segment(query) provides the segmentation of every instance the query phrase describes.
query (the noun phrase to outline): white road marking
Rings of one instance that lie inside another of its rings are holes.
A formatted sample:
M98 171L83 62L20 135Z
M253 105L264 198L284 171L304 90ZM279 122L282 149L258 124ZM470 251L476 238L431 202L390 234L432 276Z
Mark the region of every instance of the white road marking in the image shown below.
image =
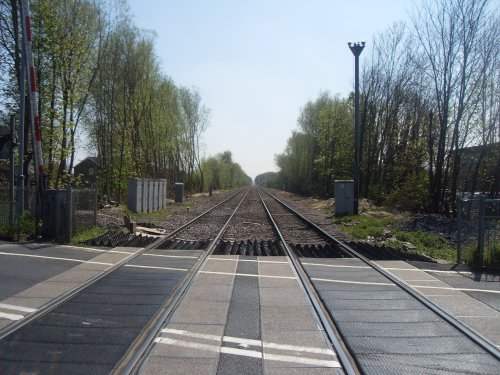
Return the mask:
M203 344L202 343L190 342L163 337L160 337L153 340L157 343L168 344L200 350L206 350L216 352L222 352L223 348L215 345ZM262 354L260 352L247 350L239 350L244 353L240 354L243 355L258 358L262 358ZM237 350L236 348L232 350Z
M68 258L64 258L58 257L46 256L30 254L24 254L12 253L0 252L0 255L13 256L26 257L35 258L46 259L57 260L68 261L73 262L84 263L87 261L83 260Z
M222 337L218 335L206 334L191 332L183 330L165 328L160 331L163 333L167 333L191 337L194 338L198 338L208 340L217 341L221 341Z
M239 276L253 277L266 278L270 278L287 279L291 279L296 280L297 278L296 277L282 276L267 275L247 274L239 273L223 272L209 271L205 271L201 270L203 271L199 271L200 273L211 274L218 274L222 275Z
M454 274L471 275L474 273L467 271L441 270L410 268L385 267L384 267L382 265L381 267L386 270L407 271L421 271L429 273L435 273ZM304 262L303 265L306 265L320 267L345 268L354 268L369 269L372 267L367 266L363 266L341 265L323 264Z
M152 254L142 254L142 255L154 257L171 258L189 259L197 259L200 257L194 256L189 256L171 255L170 255Z
M0 312L0 318L2 318L10 320L19 320L24 318L24 316L22 315L15 314L11 314Z
M207 261L225 261L238 262L238 259L236 258L222 258L212 257L208 257Z
M496 290L486 290L482 289L466 288L447 287L433 286L426 286L410 285L414 288L425 288L430 289L451 290L462 291L479 292L492 293L496 294L500 294L500 291Z
M232 348L228 347L220 347L220 353L230 354L243 356L255 358L262 358L262 354L261 352L243 349Z
M10 310L20 311L29 313L36 312L37 310L37 309L26 307L15 305L0 303L0 308Z
M162 333L171 334L215 341L221 341L250 346L264 347L265 348L301 352L329 355L333 355L335 354L333 350L326 348L321 348L281 344L269 342L262 342L261 340L247 339L229 336L223 336L191 332L183 330L171 329L167 328L161 330Z
M95 252L106 252L110 250L97 249L95 248L83 247L77 246L79 247L67 245L57 245L64 248L67 248L77 250Z
M339 280L333 279L315 278L311 278L311 280L315 281L319 281L336 283L353 284L362 285L383 286L396 286L396 284L390 283L385 283L365 282L353 281Z
M340 364L338 361L309 358L294 356L289 356L264 353L258 351L226 347L220 347L215 345L203 344L194 342L190 342L161 337L154 340L156 343L167 344L199 350L205 350L213 352L236 355L248 357L265 359L275 361L294 363L305 364L316 366L330 367L341 368Z
M26 254L8 253L0 252L0 255L14 256L25 257L37 258L46 259L66 261L80 263L93 264L111 266L115 265L115 263L104 262L100 262L89 260L84 260L69 258L54 257L50 256L45 256L30 254ZM143 266L139 265L125 264L126 267L140 268L159 269L166 270L183 271L187 271L190 269L178 268L161 267L149 266ZM122 254L132 255L129 253L124 253Z
M208 260L222 261L245 262L267 263L274 264L289 264L288 261L270 261L262 260L258 259L258 260L249 259L245 259L221 258L209 257Z
M301 264L305 265L321 267L341 268L347 268L366 269L370 269L373 267L365 266L361 266L343 265L339 265L325 264L321 264L304 262Z
M168 270L177 271L181 271L186 272L184 271L189 271L189 269L179 268L160 267L154 266L146 266L140 265L126 264L125 267L135 268L154 269Z
M500 294L500 291L496 290L491 290L468 288L449 287L433 286L420 286L410 285L414 288L427 288L431 289L454 290L461 291L480 292L489 293ZM311 280L320 281L341 283L354 284L379 285L394 285L396 284L380 283L374 283L362 282L348 281L328 279L318 278L311 278ZM457 273L470 274L472 273L457 271L441 271L427 270L415 269L393 268L387 268L383 267L383 269L388 270L415 271L431 272L450 273ZM372 268L365 266L354 266L332 265L325 264L307 263L303 263L303 265L317 266L321 267L356 268ZM431 282L443 282L435 278L435 280L403 280L406 282L430 281Z
M444 270L436 270L428 269L408 268L401 268L385 267L381 267L386 270L407 271L415 271L413 272L420 271L430 273L436 273L453 274L468 275L472 275L473 273L468 271L464 271Z
M240 338L229 336L223 336L222 339L223 342L227 342L242 345L251 346L255 346L262 347L262 341L260 340L248 339Z
M284 344L280 344L264 342L263 344L264 348L284 350L291 351L297 351L309 353L329 355L335 355L335 352L333 350L326 348L320 348L300 346L290 345Z

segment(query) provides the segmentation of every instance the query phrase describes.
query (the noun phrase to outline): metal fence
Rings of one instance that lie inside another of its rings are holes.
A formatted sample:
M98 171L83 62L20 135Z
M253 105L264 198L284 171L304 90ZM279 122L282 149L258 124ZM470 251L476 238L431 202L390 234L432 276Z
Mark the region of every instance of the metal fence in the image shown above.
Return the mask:
M457 262L465 261L467 263L479 266L484 266L496 269L500 269L500 199L486 197L482 195L464 194L457 199Z
M45 190L42 195L42 203L39 217L41 224L41 235L62 242L69 242L75 233L87 229L96 225L97 205L97 195L95 189L70 189L63 190ZM21 236L29 236L36 234L36 189L14 189L13 195L7 188L0 188L0 236L19 240ZM20 202L21 193L23 198L23 209L19 210L17 206Z
M49 237L54 238L58 241L63 242L69 242L74 235L81 231L92 227L96 225L97 206L97 195L95 189L77 189L69 188L65 190L55 190L51 189L43 191L42 207L43 235Z

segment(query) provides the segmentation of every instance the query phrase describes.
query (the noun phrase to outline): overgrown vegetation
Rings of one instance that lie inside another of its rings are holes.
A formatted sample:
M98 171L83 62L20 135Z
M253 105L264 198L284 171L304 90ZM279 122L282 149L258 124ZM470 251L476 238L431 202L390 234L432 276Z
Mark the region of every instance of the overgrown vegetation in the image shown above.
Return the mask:
M107 228L99 227L94 227L87 229L75 234L71 240L71 244L74 245L81 245L90 240L106 233L108 230Z
M35 234L36 226L36 222L30 211L24 211L22 215L9 226L7 222L0 226L0 237L4 238L13 239L13 238L20 239L24 239L32 236ZM4 213L3 213L4 217L8 216ZM41 227L41 222L39 224Z
M362 72L360 94L360 144L361 156L360 195L396 208L447 214L455 210L457 191L499 193L500 191L500 87L500 79L498 37L500 33L500 9L490 0L423 0L415 2L409 24L397 23L373 38L361 56ZM275 157L279 173L262 175L257 178L260 184L310 196L333 197L333 180L352 179L353 141L353 95L344 98L324 92L316 99L305 104L297 120L298 130L293 132L284 151Z
M452 262L456 262L456 247L448 243L446 239L436 234L422 231L407 231L399 229L397 225L401 218L396 217L393 215L371 215L369 216L361 214L336 218L335 221L339 226L340 231L346 233L354 239L368 241L368 242L386 247L428 256L432 258L446 260Z

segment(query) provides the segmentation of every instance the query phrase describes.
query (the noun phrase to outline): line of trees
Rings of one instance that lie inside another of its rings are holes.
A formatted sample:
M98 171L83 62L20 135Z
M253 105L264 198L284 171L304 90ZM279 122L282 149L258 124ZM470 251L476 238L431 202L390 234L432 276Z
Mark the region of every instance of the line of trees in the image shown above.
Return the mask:
M410 24L396 23L372 40L371 49L364 60L361 81L361 111L360 116L361 170L360 183L362 196L401 205L407 208L437 212L451 212L460 190L498 192L500 187L500 75L498 39L500 32L499 9L488 0L422 0L412 11ZM297 193L324 196L333 196L333 180L352 178L353 140L353 97L343 98L322 93L319 98L306 104L302 110L298 120L299 130L292 133L284 152L276 156L276 163L280 170L278 175L265 176L264 180ZM464 158L470 146L477 146L473 157ZM469 162L465 175L463 166Z
M203 190L208 191L212 189L229 189L233 187L238 187L252 184L252 179L247 175L245 173L239 164L233 161L231 151L225 151L214 156L202 159L200 173L196 174L197 184L203 186Z
M206 185L200 152L201 139L209 123L210 114L197 90L178 86L161 71L154 45L154 33L138 29L133 23L125 0L31 0L31 6L36 76L40 92L39 99L43 155L49 186L57 189L75 183L72 172L77 149L83 147L82 134L86 136L88 151L97 155L100 165L98 177L99 191L110 199L119 203L125 197L127 180L132 177L166 178L171 182L184 181L187 191L200 191ZM8 116L19 114L19 86L21 70L21 32L19 0L0 0L0 121L7 123ZM29 127L26 126L25 148L27 152L24 175L30 175L31 147ZM220 186L229 187L223 178Z

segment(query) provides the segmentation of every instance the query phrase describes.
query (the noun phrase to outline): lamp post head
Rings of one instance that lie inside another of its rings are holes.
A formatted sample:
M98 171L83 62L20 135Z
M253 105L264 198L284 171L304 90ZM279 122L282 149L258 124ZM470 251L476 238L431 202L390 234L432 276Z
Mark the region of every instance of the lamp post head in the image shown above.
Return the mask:
M365 42L357 42L351 43L353 42L348 42L348 45L354 56L359 56L364 48L365 44Z

